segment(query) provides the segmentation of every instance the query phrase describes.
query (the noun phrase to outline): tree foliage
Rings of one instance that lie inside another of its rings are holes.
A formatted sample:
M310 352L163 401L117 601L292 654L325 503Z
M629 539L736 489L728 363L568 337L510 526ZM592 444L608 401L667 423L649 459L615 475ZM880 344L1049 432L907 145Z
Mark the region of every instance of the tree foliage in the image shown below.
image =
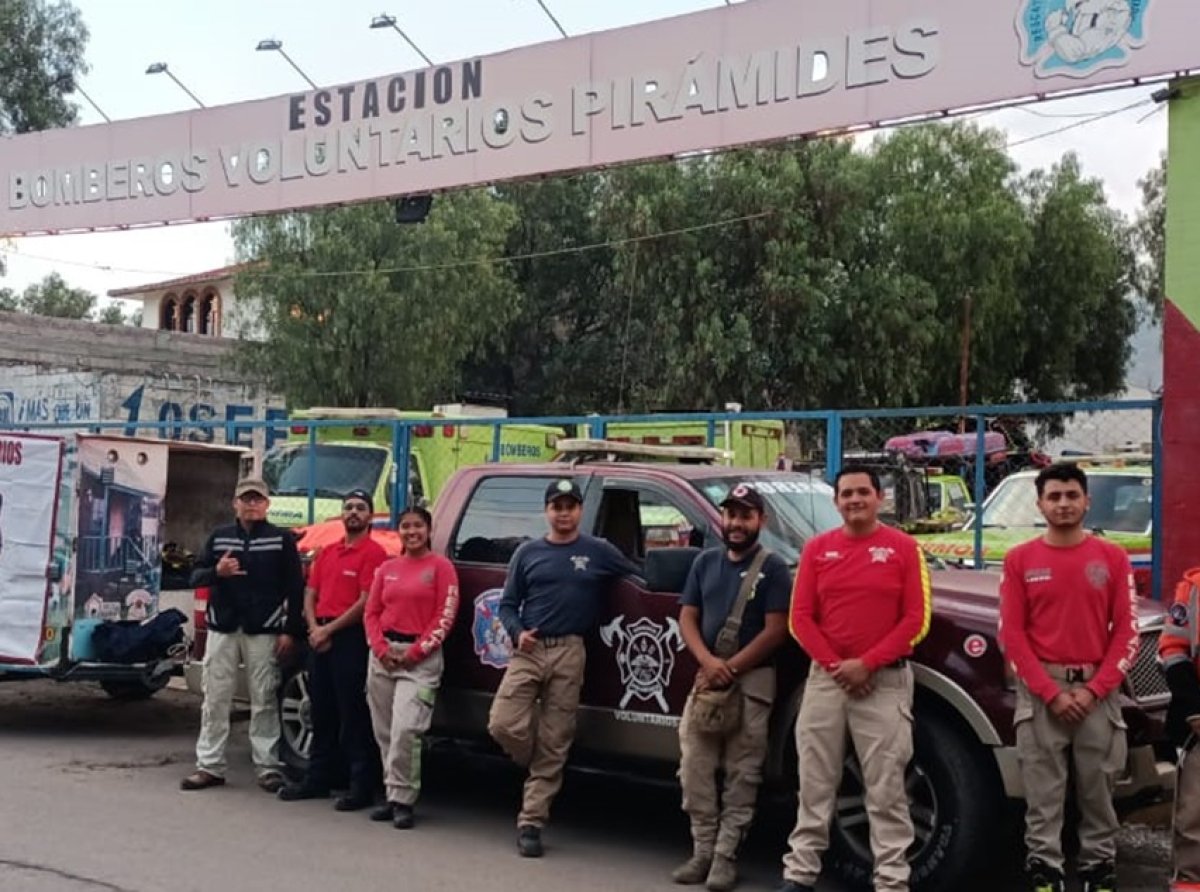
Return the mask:
M81 320L90 319L97 303L97 296L85 289L71 286L57 272L48 274L42 281L28 285L18 297L11 289L0 289L0 309L27 313L34 315Z
M513 209L482 190L440 197L425 224L397 225L391 205L384 203L238 221L232 229L239 259L263 261L237 277L237 298L247 306L249 327L263 332L264 342L245 341L237 359L243 369L263 377L294 405L426 407L459 388L462 364L501 333L518 307L518 294L508 273L497 264L477 262L500 255L515 219Z
M1069 155L1052 169L1021 175L1005 151L1003 134L966 123L905 128L858 149L849 139L802 142L520 184L438 198L430 224L397 232L388 205L237 224L240 256L264 261L251 289L267 309L258 368L277 375L293 403L381 404L410 408L476 391L507 393L514 414L714 409L734 400L751 409L956 404L964 320L969 300L969 400L976 403L1104 397L1121 391L1135 322L1136 266L1131 228ZM441 262L506 255L507 263L402 274L320 278L312 272ZM424 336L390 363L398 378L385 383L377 358L415 328ZM352 225L365 227L331 235L327 228Z
M0 0L0 135L67 126L76 120L77 106L68 98L74 90L77 77L87 71L84 54L89 34L78 10L67 0Z
M1145 298L1156 319L1161 319L1165 294L1167 157L1164 152L1158 166L1149 171L1139 182L1142 195L1142 206L1135 222L1135 231L1137 246L1141 253L1137 269L1137 280L1139 291Z

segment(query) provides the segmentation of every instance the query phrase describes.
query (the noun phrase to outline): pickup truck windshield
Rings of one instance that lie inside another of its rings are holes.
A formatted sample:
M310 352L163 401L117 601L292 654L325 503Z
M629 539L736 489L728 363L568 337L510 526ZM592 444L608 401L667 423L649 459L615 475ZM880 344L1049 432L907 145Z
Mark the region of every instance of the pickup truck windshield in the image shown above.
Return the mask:
M315 451L315 488L317 497L340 498L349 490L360 489L374 493L387 460L387 450L380 448L327 444L317 444ZM273 495L306 495L308 491L310 446L305 444L278 447L267 454L263 461L264 479Z
M692 481L694 487L712 504L718 507L729 491L738 483L746 483L759 490L767 504L768 510L767 524L760 537L762 544L782 557L792 567L798 564L800 551L807 540L816 534L842 526L842 520L832 501L832 490L827 486L796 475L743 475L699 479Z
M1090 529L1145 534L1150 524L1152 479L1148 473L1094 474L1089 476L1088 485L1091 505L1084 524ZM1035 482L1033 475L1009 477L1000 484L985 505L983 519L985 529L1045 527L1045 521L1038 509Z

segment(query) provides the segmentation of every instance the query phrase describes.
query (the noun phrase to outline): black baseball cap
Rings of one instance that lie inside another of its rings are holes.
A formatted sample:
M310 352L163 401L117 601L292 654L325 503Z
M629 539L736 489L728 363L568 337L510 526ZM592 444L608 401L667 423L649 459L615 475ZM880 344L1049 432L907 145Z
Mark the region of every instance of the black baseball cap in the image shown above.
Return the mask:
M343 505L351 499L357 499L361 500L367 504L370 513L374 513L373 501L372 496L365 490L360 488L351 490L344 494L342 501Z
M745 483L739 483L734 486L719 505L723 508L727 505L736 505L752 509L764 514L766 506L761 493L755 488Z
M544 503L548 505L556 499L562 497L570 498L580 503L583 501L583 495L577 484L569 478L563 478L552 482L546 487Z

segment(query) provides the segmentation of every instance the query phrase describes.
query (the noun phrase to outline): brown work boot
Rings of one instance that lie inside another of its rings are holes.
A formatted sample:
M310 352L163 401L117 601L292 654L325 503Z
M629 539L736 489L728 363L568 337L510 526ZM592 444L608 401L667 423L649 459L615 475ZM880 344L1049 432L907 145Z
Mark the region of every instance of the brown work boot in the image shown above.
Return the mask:
M704 883L708 876L713 858L711 853L698 853L694 854L685 862L675 869L672 873L672 879L676 884L693 885Z
M737 884L736 862L731 858L715 853L706 881L706 888L712 892L730 892Z
M185 791L194 791L216 786L220 786L225 784L225 778L201 769L186 777L180 782L180 788Z

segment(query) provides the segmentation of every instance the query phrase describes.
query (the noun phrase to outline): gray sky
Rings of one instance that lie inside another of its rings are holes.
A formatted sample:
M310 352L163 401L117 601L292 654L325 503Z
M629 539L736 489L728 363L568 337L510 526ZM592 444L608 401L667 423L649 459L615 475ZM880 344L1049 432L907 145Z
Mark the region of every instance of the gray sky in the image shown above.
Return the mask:
M342 0L336 3L317 0L74 0L92 33L87 56L91 69L82 86L112 119L139 117L187 109L192 101L166 77L142 74L149 63L161 61L209 106L295 92L307 86L277 53L254 51L258 40L274 37L316 83L342 83L420 67L423 62L393 30L368 30L370 18L384 10L396 15L409 36L435 61L473 57L559 37L535 0ZM233 259L225 223L207 223L128 232L29 238L0 244L8 250L9 273L1 283L17 290L55 270L72 283L103 295L106 291L222 266ZM1155 164L1166 143L1166 113L1162 109L1140 124L1149 107L1142 107L1013 148L1012 155L1024 168L1049 166L1071 150L1080 156L1085 172L1103 180L1113 204L1131 215L1139 205L1138 179ZM601 30L721 5L721 0L547 0L547 4L570 34ZM1121 108L1149 95L1150 89L1138 88L1050 102L982 115L979 122L1006 130L1014 142L1083 120L1072 117ZM81 123L98 123L102 119L84 102Z

